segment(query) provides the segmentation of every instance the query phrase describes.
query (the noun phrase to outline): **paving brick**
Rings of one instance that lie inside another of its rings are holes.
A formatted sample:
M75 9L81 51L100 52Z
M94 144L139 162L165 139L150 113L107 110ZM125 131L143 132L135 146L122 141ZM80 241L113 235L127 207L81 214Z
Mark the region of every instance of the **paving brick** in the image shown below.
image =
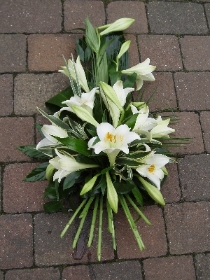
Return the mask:
M1 249L0 252L0 268L3 269L17 268L28 267L32 266L33 262L33 249L32 226L32 220L31 215L27 214L22 214L20 215L4 215L0 216L0 237L1 235L0 244Z
M117 1L109 4L107 8L107 17L108 23L111 23L120 18L126 17L135 19L135 22L127 29L126 30L127 33L146 33L148 32L148 28L146 15L145 6L143 2L139 2L133 1L135 2L127 1Z
M179 160L179 172L183 197L185 200L189 201L202 200L206 200L210 199L210 174L209 170L210 164L210 155L202 154L200 155L187 156L182 159Z
M102 1L97 2L95 1L84 1L70 0L66 0L64 3L64 27L66 31L81 32L81 31L74 30L72 29L79 28L84 28L85 26L85 20L87 16L95 28L96 27L106 24L105 23L105 16L104 5Z
M40 214L36 215L35 220L35 257L37 265L50 265L69 264L85 262L97 262L97 255L96 257L97 250L97 240L96 235L93 242L93 246L86 250L82 259L80 260L75 260L73 256L74 250L73 252L72 245L73 239L76 232L76 228L74 224L71 226L65 236L61 240L60 234L67 222L69 218L67 215L63 215L59 213L49 215L47 214ZM111 238L111 236L107 229L107 220L104 226L103 235L102 256L102 260L114 259ZM97 228L96 231L97 234Z
M137 102L141 99L141 95L143 92L143 101L149 100L151 96L152 97L150 102L149 103L149 108L151 112L171 109L176 110L177 108L177 104L175 91L174 87L173 78L171 73L163 72L155 72L154 75L156 80L153 82L144 82L143 88L138 92L134 94L134 98Z
M0 105L0 109L1 107L0 114L1 116L5 116L11 114L13 111L13 79L12 75L6 74L0 76L0 98L1 96Z
M95 275L95 279L98 280L107 280L118 279L125 280L130 279L135 280L139 280L143 279L142 276L141 267L139 262L137 261L127 261L123 262L117 262L113 263L99 264L93 265L93 270Z
M205 34L208 32L207 23L205 17L203 6L199 4L195 3L180 3L172 2L174 3L160 2L150 2L148 5L148 15L151 32L157 33L176 34Z
M209 280L210 278L210 254L199 254L195 256L195 263L197 279L202 280Z
M148 259L143 262L144 266L145 276L145 280L154 280L152 279L159 280L167 279L174 280L180 279L189 280L196 280L195 273L193 264L193 260L191 256L178 256L176 257L169 257L152 259Z
M1 20L0 25L0 33L26 33L47 32L52 33L61 31L61 23L62 19L61 16L62 12L61 1L57 0L44 0L46 1L38 0L31 1L29 0L15 0L17 1L10 0L6 1L0 0L0 16Z
M189 143L179 147L171 149L174 152L176 152L180 154L189 154L200 153L204 152L204 147L202 137L201 128L199 122L199 118L197 114L193 113L181 112L182 113L177 113L173 114L178 117L178 121L176 125L170 125L175 129L175 133L172 135L176 137L186 138L190 138Z
M20 280L18 279L25 280L29 280L27 279L34 280L60 280L60 273L58 268L36 268L34 269L15 270L8 271L6 274L5 279L6 280Z
M182 69L182 63L181 59L179 46L177 37L176 36L168 35L139 35L138 38L140 53L141 57L141 61L143 61L147 58L150 58L151 62L151 64L156 66L156 70L159 71L165 71L178 70Z
M131 42L129 50L129 66L131 67L139 63L139 57L137 43L136 36L131 34L126 34L125 36L126 40L131 40Z
M205 58L210 57L210 37L206 36L184 36L186 37L180 39L181 46L181 50L183 55L183 59L184 65L187 70L202 70L200 71L206 70L210 70L210 60Z
M209 92L210 82L210 73L208 72L195 72L183 73L179 72L181 73L175 73L175 83L179 105L180 110L203 110L210 109L210 96ZM199 101L198 103L198 99L199 97Z
M124 259L152 257L164 255L166 253L167 247L165 234L164 223L161 209L156 206L152 206L148 207L144 207L143 211L146 216L152 224L151 226L146 225L141 219L137 224L138 229L146 248L142 251L139 249L133 233L129 227L129 225L123 211L119 211L115 219L117 243L117 251L119 259ZM134 218L137 218L136 214L132 211Z
M1 196L2 192L2 183L3 179L2 181L3 174L2 176L3 171L2 173L2 168L0 165L0 211L2 211L2 194Z
M174 153L183 154L191 154L200 153L204 152L204 147L202 137L201 129L199 121L199 117L196 113L188 112L181 112L179 113L168 113L168 116L175 116L177 119L177 123L174 125L168 125L171 127L175 129L175 133L171 134L170 134L172 139L172 137L185 138L190 138L190 139L189 143L178 147L170 148L169 150Z
M68 279L75 280L91 280L88 266L80 265L78 266L71 266L64 269L62 275L62 280L70 280Z
M42 214L37 214L34 219L35 223L34 235L35 241L35 261L36 265L56 265L70 263L72 256L71 257L72 251L71 247L72 237L73 231L70 229L62 240L60 237L60 234L66 224L68 220L68 216L60 213L52 214Z
M12 34L14 35L6 34L0 34L0 73L13 72L25 71L26 69L26 36L21 34ZM1 21L2 23L2 18Z
M25 155L17 149L17 147L22 145L33 144L34 142L34 122L33 118L29 117L25 117L21 118L11 117L12 118L6 117L8 118L0 118L0 125L2 133L0 135L0 142L2 146L1 145L0 154L0 161L11 162L9 161L22 160L27 160L30 158L29 157Z
M208 22L209 26L210 24L210 3L204 5L205 9ZM210 2L209 0L205 2Z
M4 177L3 202L3 207L5 212L10 213L39 211L43 210L43 196L44 190L47 185L47 181L37 182L31 183L33 182L24 182L23 180L33 169L40 164L34 163L35 164L27 163L23 164L13 164L5 166Z
M194 203L184 202L186 203L166 205L165 208L165 214L167 233L168 236L170 253L173 254L182 254L196 252L209 251L210 247L209 238L210 218L209 220L210 202L200 202Z
M15 79L14 102L14 110L16 114L23 115L31 115L37 112L37 107L46 110L44 103L50 98L54 96L62 90L69 86L69 82L67 77L60 73L54 74L22 74L18 75Z
M54 35L56 34L36 35L29 35L28 44L28 48L29 52L28 57L28 66L30 71L57 71L62 68L60 67L65 64L63 57L63 55L67 61L71 56L72 53L76 60L75 51L76 39L79 36L72 35L62 34Z
M209 129L210 125L210 112L206 112L208 111L204 112L201 112L200 115L201 124L203 133L205 148L207 152L210 152L210 133Z
M179 182L177 169L177 165L175 164L168 164L166 167L168 171L168 175L161 189L161 192L163 195L165 202L168 203L176 202L180 200L181 194L179 186Z

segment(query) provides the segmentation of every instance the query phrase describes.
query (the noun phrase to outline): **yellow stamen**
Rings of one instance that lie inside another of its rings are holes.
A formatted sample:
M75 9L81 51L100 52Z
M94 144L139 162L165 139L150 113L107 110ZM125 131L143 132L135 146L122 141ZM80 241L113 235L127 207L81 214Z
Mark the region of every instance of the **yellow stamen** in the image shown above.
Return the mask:
M153 173L155 169L155 165L153 164L149 166L148 171L151 173Z
M112 134L108 132L107 133L105 137L105 139L111 142L117 143L116 142L116 135Z

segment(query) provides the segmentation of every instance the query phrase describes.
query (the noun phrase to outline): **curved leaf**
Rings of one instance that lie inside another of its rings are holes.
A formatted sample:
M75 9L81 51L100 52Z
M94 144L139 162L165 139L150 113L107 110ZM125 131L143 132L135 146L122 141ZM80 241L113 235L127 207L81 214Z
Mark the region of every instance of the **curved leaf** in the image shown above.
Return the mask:
M24 179L24 181L30 182L41 181L46 179L46 169L49 164L49 162L45 162L47 163L43 163L38 166L29 173Z

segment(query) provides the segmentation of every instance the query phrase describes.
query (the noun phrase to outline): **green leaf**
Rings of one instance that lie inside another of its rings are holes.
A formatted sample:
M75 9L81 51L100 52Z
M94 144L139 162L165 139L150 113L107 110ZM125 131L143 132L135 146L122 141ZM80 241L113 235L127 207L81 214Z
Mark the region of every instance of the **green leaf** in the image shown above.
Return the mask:
M124 84L124 88L129 87L133 87L136 81L137 74L135 73L131 74L133 75L126 76L126 78L123 84Z
M49 163L50 162L45 162L47 163L43 163L38 166L29 173L24 179L24 181L30 182L41 181L46 179L46 169Z
M89 47L96 53L98 53L100 46L100 37L98 33L94 27L93 27L88 18L86 18L86 42Z
M134 128L136 121L137 118L139 114L135 114L133 115L127 119L122 122L127 125L131 130Z
M62 104L62 102L67 100L71 97L73 96L73 92L70 86L65 89L61 91L61 92L54 96L45 103L45 105L50 111L50 112L54 114L55 112L59 111L61 107L66 107L66 105L64 104Z
M50 201L52 202L48 202L44 204L44 210L49 213L53 213L58 211L62 209L63 207L62 205L62 201Z
M139 161L135 159L132 159L128 157L119 157L118 159L117 157L116 164L121 165L126 165L131 167L135 167L139 166Z
M28 156L33 158L46 159L49 157L47 156L38 150L36 150L36 145L26 145L24 146L19 146L18 149L22 152Z
M51 181L45 190L44 194L44 198L48 197L50 199L57 199L58 201L59 197L59 193L58 191L59 185L58 180L54 181Z
M132 190L132 192L136 200L140 205L141 206L143 206L143 198L138 188L135 186Z
M146 157L152 152L150 151L146 152L140 151L134 151L136 152L131 152L127 155L125 155L131 159L135 159L139 161L140 160L146 159L144 158Z
M65 145L65 146L71 150L86 156L90 156L92 151L88 150L88 146L86 141L81 139L72 138L68 137L67 138L53 137L55 138L60 142Z
M65 190L71 188L75 183L76 179L78 179L81 173L80 171L75 171L77 172L74 172L68 175L65 179L63 183L63 190Z
M59 118L49 115L42 110L38 108L38 111L51 122L58 126L59 127L60 127L65 130L68 130L69 128L69 126L61 120Z
M123 181L123 180L120 182L114 182L114 186L117 192L117 193L121 194L125 194L131 192L129 191L133 191L131 190L136 187L135 183L131 180Z

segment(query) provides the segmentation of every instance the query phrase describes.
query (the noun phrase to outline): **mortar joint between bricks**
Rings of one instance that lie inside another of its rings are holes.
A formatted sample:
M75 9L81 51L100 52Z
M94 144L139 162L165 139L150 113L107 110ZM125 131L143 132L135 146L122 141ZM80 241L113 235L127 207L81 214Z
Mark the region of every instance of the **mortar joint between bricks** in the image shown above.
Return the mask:
M204 139L204 133L205 133L202 127L201 118L201 116L200 111L194 111L198 116L199 118L199 122L201 130L202 139L204 147L204 152L207 153L208 153L207 150L206 145Z
M147 3L149 3L149 0L145 2L145 7L147 22L148 30L148 34L152 34L151 31L149 20L148 11Z
M61 0L61 6L62 4L61 10L62 8L61 17L62 19L61 24L61 28L62 28L61 32L64 33L65 31L64 22L65 18L64 11L64 4L65 0Z

